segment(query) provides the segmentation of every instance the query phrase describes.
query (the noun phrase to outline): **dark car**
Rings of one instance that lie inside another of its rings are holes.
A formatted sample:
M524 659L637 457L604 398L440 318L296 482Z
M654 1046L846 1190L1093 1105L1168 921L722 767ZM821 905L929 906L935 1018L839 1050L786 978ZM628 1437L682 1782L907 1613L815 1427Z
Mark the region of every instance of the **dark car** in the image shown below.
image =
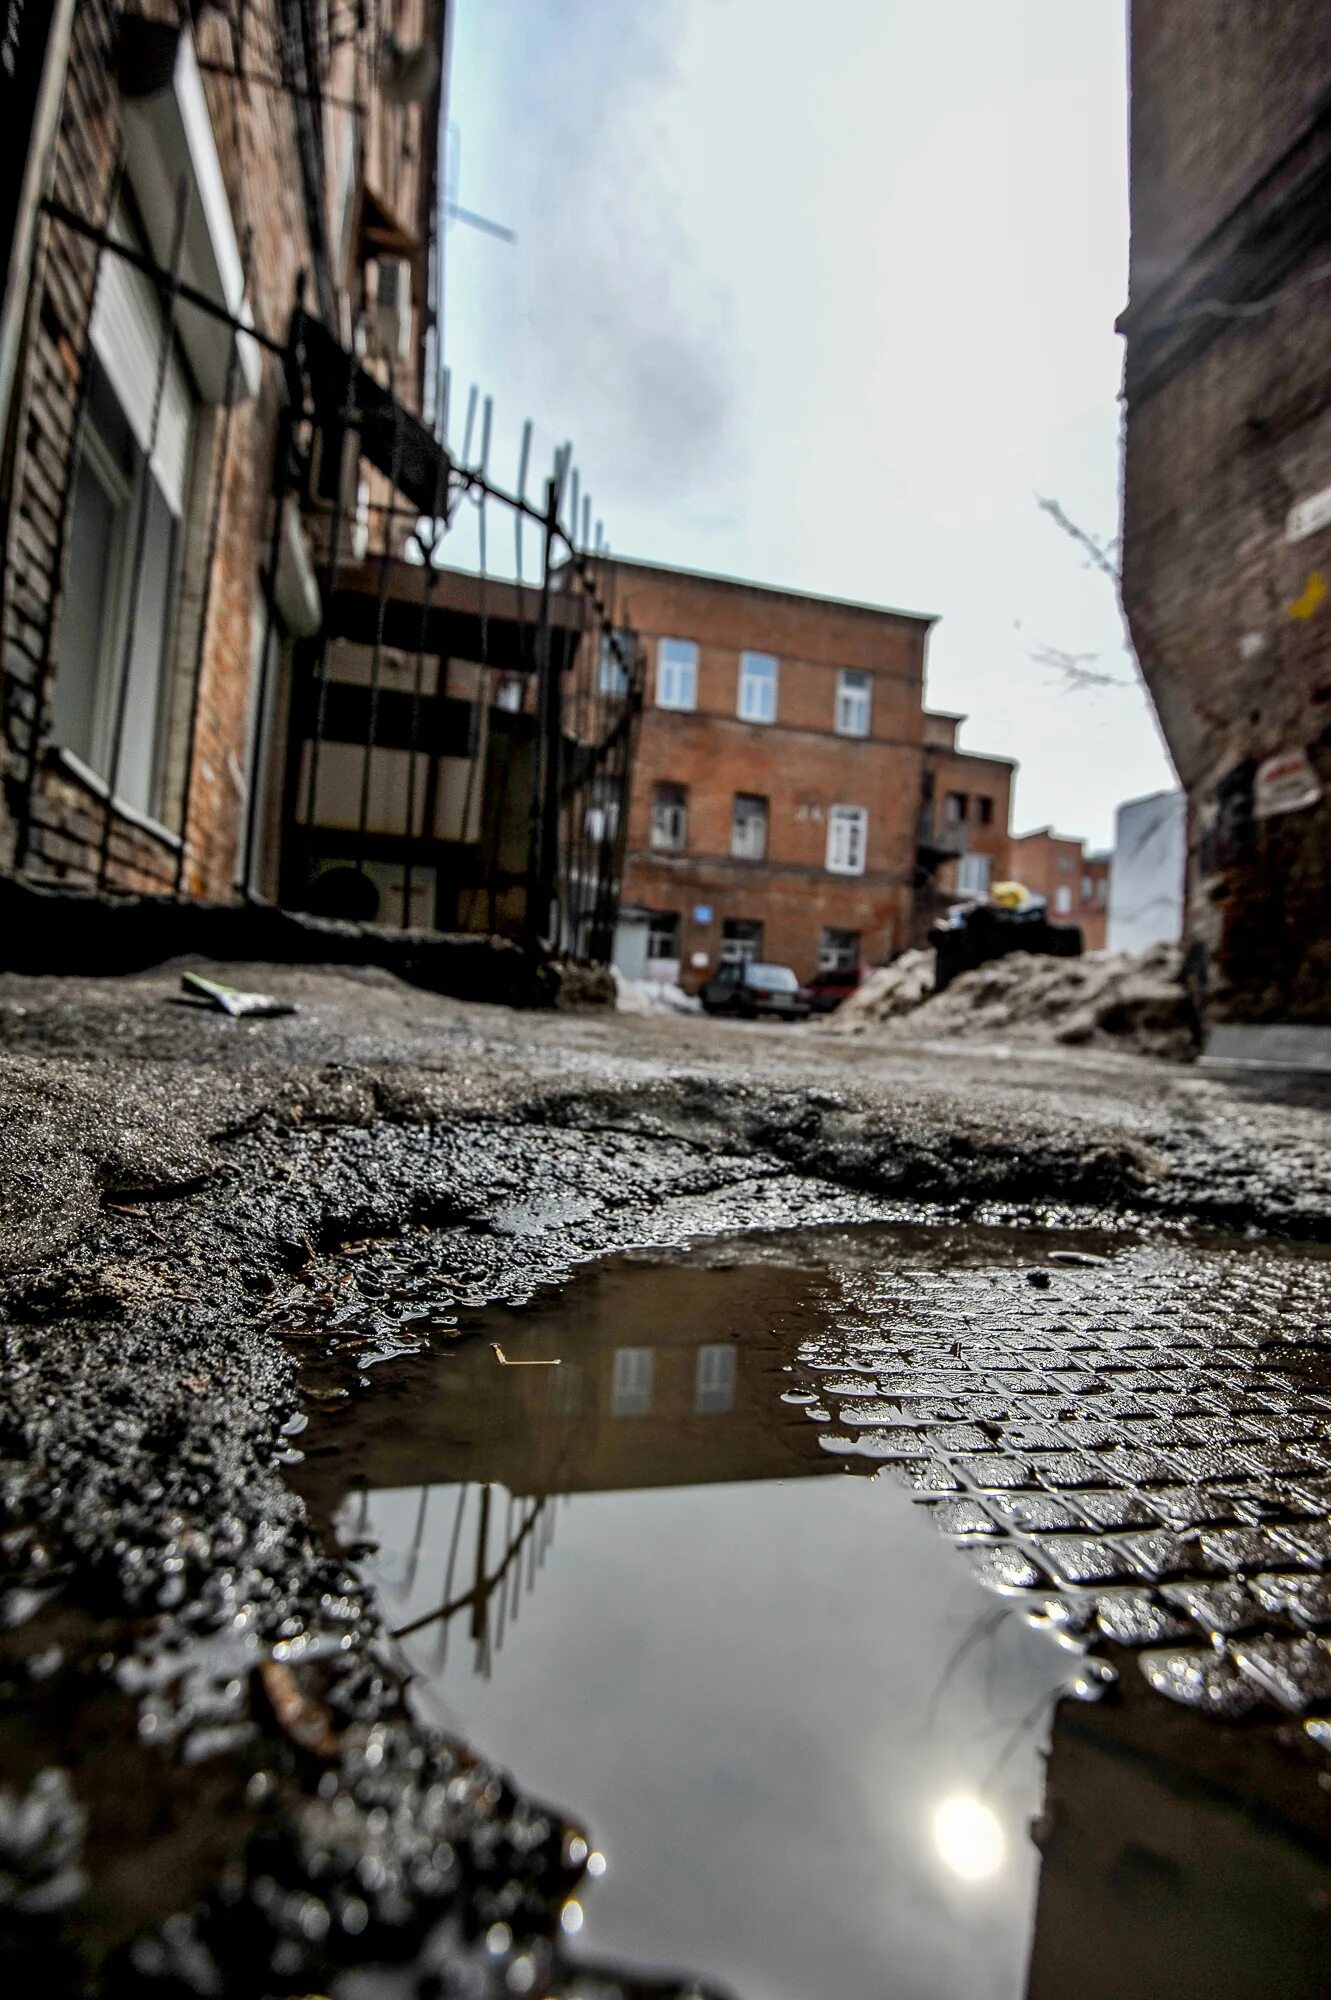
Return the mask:
M813 1013L824 1013L833 1011L858 988L866 976L867 968L857 965L819 971L807 984L805 990Z
M809 1001L790 967L751 962L723 965L714 977L705 984L700 995L703 1009L710 1014L730 1014L750 1018L764 1016L801 1021L809 1018Z

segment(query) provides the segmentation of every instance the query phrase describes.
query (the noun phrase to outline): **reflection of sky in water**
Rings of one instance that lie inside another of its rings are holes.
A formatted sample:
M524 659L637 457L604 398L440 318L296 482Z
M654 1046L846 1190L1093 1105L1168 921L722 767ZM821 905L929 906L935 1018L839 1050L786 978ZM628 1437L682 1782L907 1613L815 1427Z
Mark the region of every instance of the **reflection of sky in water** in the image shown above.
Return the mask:
M746 2000L869 2000L877 1993L993 2000L1021 1994L1039 1865L1026 1827L1039 1808L1049 1694L1066 1676L1068 1658L980 1592L918 1511L885 1482L836 1474L828 1477L578 1495L556 1503L528 1540L506 1596L502 1646L494 1594L488 1651L470 1635L470 1608L451 1619L443 1669L439 1624L426 1624L404 1641L413 1666L433 1680L445 1719L520 1779L588 1824L610 1867L583 1897L587 1948L643 1962L687 1964L732 1982ZM463 1595L474 1579L481 1489L472 1487L459 1529L457 1488L395 1490L372 1493L347 1514L383 1544L381 1583L391 1623L405 1626L442 1602L448 1553L457 1541L450 1597ZM533 1504L491 1488L488 1535L490 1573Z

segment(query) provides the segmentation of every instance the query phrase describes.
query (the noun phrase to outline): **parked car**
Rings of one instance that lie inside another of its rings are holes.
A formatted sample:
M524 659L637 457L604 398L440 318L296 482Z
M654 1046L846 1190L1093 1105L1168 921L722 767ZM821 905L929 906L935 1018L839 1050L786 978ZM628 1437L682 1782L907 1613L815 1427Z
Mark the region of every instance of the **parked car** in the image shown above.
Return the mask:
M867 967L856 965L824 970L815 974L804 989L814 1013L824 1013L833 1011L858 988L867 975Z
M728 1014L751 1018L762 1016L792 1020L806 1020L810 1011L809 1000L791 968L784 966L750 962L743 964L726 964L703 986L700 996L704 1010L710 1014Z

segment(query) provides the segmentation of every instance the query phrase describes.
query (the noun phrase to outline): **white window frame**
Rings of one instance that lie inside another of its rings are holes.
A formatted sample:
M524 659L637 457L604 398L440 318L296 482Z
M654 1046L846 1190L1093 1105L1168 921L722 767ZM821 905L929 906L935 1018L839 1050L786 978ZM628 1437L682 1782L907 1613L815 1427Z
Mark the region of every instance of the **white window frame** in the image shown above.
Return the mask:
M654 1348L629 1346L615 1349L613 1358L611 1382L611 1412L614 1417L647 1416L651 1411L654 1370Z
M733 858L751 862L761 862L767 859L770 821L770 802L764 795L738 794L733 796L730 851ZM754 806L762 808L760 812L747 811ZM741 812L742 806L747 809L742 817ZM760 829L760 838L753 830Z
M1072 888L1066 883L1057 885L1054 898L1055 913L1060 916L1065 916L1070 914L1072 910Z
M852 969L862 962L863 933L839 927L824 926L820 935L818 970L824 972ZM849 948L850 956L846 956L847 947L828 941L833 938L854 938L854 946Z
M859 805L836 804L829 807L826 853L826 870L831 873L852 876L864 875L867 863L868 809Z
M705 1343L697 1349L695 1384L695 1411L699 1414L728 1414L733 1410L736 1375L736 1351L732 1342Z
M682 928L682 923L678 912L649 912L648 924L647 961L659 963L678 963ZM664 938L667 934L664 928L665 919L674 918L674 928L670 934L674 949L670 950L654 950L654 940Z
M613 633L603 632L601 637L598 664L598 693L623 698L629 693L629 670L620 654L627 654L631 659L633 643L631 633L616 629Z
M723 933L719 948L718 963L723 966L761 962L764 939L764 927L760 920L726 919L723 923ZM743 923L752 934L742 937L726 936L726 931L732 923Z
M694 711L697 705L698 645L693 641L662 636L657 642L656 707L684 712Z
M959 895L986 897L989 892L992 865L990 856L971 852L958 857L956 872L956 890Z
M873 676L865 670L841 669L838 676L835 715L835 732L847 736L864 738L870 736L872 723Z
M737 713L739 719L754 723L770 725L776 722L779 690L779 660L771 654L748 650L741 652L738 690Z
M669 853L683 853L687 844L688 808L688 787L668 781L660 781L653 789L649 835L649 844L654 851ZM678 796L663 801L661 795L666 790Z

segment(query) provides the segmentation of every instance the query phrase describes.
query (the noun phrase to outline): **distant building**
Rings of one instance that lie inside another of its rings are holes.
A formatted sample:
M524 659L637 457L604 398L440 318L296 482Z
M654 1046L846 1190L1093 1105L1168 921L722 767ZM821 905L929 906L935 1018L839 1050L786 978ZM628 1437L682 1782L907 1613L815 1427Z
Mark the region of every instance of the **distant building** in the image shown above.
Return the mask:
M605 567L648 656L646 698L632 791L616 961L627 974L676 980L694 991L724 962L757 958L789 964L802 979L833 966L883 963L911 943L924 760L923 681L930 618L663 567L614 559Z
M1126 337L1123 598L1136 652L1189 803L1188 937L1214 1010L1237 1020L1331 1023L1331 300L1331 11L1322 0L1223 6L1212 0L1134 0L1131 9L1131 245L1129 302L1119 324Z
M1182 935L1184 911L1184 878L1187 858L1186 799L1182 791L1165 791L1122 804L1117 810L1108 902L1108 943L1111 950L1139 952L1156 943L1177 941Z
M920 822L918 834L916 927L917 941L922 943L929 927L948 905L969 897L982 898L1010 872L1010 812L1016 760L960 749L956 739L965 716L926 710L924 717L924 760Z
M1081 930L1085 950L1104 948L1106 942L1110 855L1087 852L1083 840L1058 834L1047 826L1010 841L1012 878L1046 899L1048 916L1056 923L1076 924Z

